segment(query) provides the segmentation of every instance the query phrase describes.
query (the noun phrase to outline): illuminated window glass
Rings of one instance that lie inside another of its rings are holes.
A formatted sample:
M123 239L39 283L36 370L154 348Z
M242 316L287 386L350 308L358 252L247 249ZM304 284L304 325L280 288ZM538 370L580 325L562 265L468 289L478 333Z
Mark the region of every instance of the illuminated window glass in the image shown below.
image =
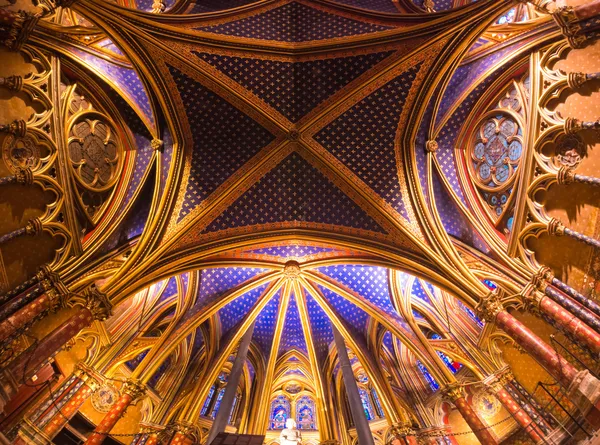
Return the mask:
M207 397L202 408L201 413L202 416L206 416L207 412L209 406L216 389L215 385L213 385L210 389Z
M439 389L439 385L437 382L429 372L427 368L419 361L417 361L417 366L420 371L428 383L430 387L434 392L438 390Z
M371 389L371 395L375 403L375 406L378 416L382 418L384 417L384 413L381 405L380 400L375 389Z
M359 389L359 392L363 407L366 416L369 421L374 419L375 417L374 413L373 408L369 399L368 392L363 389Z
M453 360L448 356L440 351L436 351L439 357L443 360L446 365L451 371L451 372L455 373L462 368L462 364Z
M222 388L219 392L214 407L212 411L211 416L213 419L215 418L221 403L225 390L225 388Z
M296 403L296 420L298 429L311 430L316 430L315 413L315 405L313 399L307 396L301 396Z
M465 305L462 302L458 301L458 305L472 320L476 322L476 323L479 327L483 327L484 326L484 322L475 314L475 312Z
M232 417L238 402L238 396L237 394L234 398L228 420L228 424L232 425Z
M290 417L290 404L288 399L284 396L278 396L272 401L271 405L270 428L272 430L277 430L284 429L286 420Z

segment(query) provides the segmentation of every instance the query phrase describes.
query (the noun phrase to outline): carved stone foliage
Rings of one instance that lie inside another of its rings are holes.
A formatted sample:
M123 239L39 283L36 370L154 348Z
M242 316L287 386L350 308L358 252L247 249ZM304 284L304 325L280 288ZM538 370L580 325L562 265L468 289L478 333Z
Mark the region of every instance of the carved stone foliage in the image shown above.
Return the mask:
M467 147L470 175L488 214L494 223L498 224L509 208L512 200L512 193L523 154L524 140L523 132L524 124L523 120L524 114L523 105L525 101L524 92L526 88L524 82L512 82L500 97L479 120L472 137Z

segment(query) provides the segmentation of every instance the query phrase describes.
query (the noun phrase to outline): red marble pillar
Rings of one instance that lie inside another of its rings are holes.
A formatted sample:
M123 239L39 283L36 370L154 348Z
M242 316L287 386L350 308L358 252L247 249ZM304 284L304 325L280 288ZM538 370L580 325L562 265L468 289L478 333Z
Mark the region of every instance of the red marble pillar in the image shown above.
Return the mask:
M159 443L159 439L158 435L159 434L153 433L149 435L147 440L144 445L158 445Z
M194 439L192 438L184 432L177 431L169 443L169 445L193 445L194 443Z
M42 295L28 305L19 310L1 322L0 323L0 343L8 339L25 327L40 318L45 312L55 310L59 304L58 294L49 292Z
M491 294L482 301L478 307L479 314L489 322L495 322L497 326L509 335L514 341L537 361L562 385L567 388L570 398L586 418L589 423L596 428L600 428L600 382L586 370L580 372L557 352L521 323L504 310L503 306L496 294Z
M111 408L102 421L97 425L95 429L85 442L85 445L97 445L102 444L105 439L133 401L144 394L145 388L139 380L127 380L123 386L122 390L122 394L116 403Z
M92 388L84 383L72 396L69 402L67 402L55 416L44 426L43 431L47 437L52 438L60 431L77 412L84 402L91 396Z
M544 434L539 427L533 420L510 395L503 387L493 388L494 394L502 404L535 443L542 441Z
M491 433L489 426L484 423L478 416L467 401L461 390L458 386L449 385L444 391L446 397L452 401L474 434L482 445L498 445L498 443Z
M538 307L540 312L550 318L556 326L559 329L570 335L588 348L596 354L600 353L600 335L581 320L548 297L544 296L539 300Z

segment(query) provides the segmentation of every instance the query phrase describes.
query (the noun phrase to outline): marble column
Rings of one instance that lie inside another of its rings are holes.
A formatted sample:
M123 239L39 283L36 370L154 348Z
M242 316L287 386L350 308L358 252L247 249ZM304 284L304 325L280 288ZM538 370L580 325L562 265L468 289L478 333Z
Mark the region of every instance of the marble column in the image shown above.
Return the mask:
M406 424L407 425L393 425L391 429L391 433L395 438L402 445L418 445L417 436L415 431L410 425Z
M544 409L530 393L512 376L509 384L505 387L512 397L520 403L526 410L530 410L529 414L534 420L538 419L538 425L547 433L553 429L558 428L559 425L552 415Z
M217 413L210 430L206 443L210 445L216 436L220 433L225 431L233 405L240 379L242 375L249 347L254 329L254 323L251 324L240 343L236 357L227 381L227 385L224 393Z
M85 442L85 445L97 445L102 444L118 421L126 411L132 402L142 396L145 392L145 386L138 380L130 380L132 379L126 381L121 389L121 395L117 402L112 407Z
M489 391L496 397L515 420L527 433L534 443L541 442L545 434L528 414L508 392L504 387L502 383L497 376L493 375L488 378L484 379L484 383Z
M583 345L596 354L600 354L600 334L586 324L575 314L566 310L550 298L534 290L527 295L523 296L524 305L532 312L538 312L554 326L564 332L575 340ZM575 307L573 311L579 313Z
M457 384L446 386L443 390L444 397L450 400L456 407L479 441L483 445L497 445L498 443L490 431L489 426L484 423L475 412L465 398L461 387Z
M15 173L15 174L10 176L0 177L0 186L5 185L14 184L33 185L33 174L30 168L18 168Z
M344 339L335 326L332 326L333 330L335 343L344 383L348 399L350 409L358 437L358 445L374 445L374 439L367 419L363 407L355 377L349 359Z
M170 445L193 445L196 441L195 437L196 433L196 429L193 424L186 422L182 422L180 421L175 424L176 432L168 443ZM206 445L211 445L207 440Z
M591 375L588 370L579 371L550 346L544 342L530 330L512 316L505 310L497 294L491 293L481 301L477 308L480 316L490 323L495 322L497 327L501 329L511 337L518 345L535 359L562 385L567 389L570 399L593 426L600 427L600 381Z
M9 316L0 323L0 344L5 344L9 342L25 330L36 321L42 318L45 314L54 312L65 305L66 294L56 289L50 289L32 302ZM23 298L27 299L28 295Z
M564 226L560 221L553 217L548 224L548 234L555 236L567 236L582 242L590 246L600 249L600 241L582 234Z
M77 412L83 403L90 397L93 390L97 387L97 383L87 370L83 365L79 365L77 369L69 379L65 380L59 388L52 393L51 397L38 408L32 415L28 417L29 421L21 427L19 434L19 439L13 445L24 445L28 442L21 438L34 438L39 434L36 432L40 430L43 437L51 441L56 435L68 422ZM31 431L29 425L34 425L37 429L37 431Z
M13 231L0 237L0 245L5 244L13 240L25 235L38 235L42 230L42 224L38 217L29 221L26 226Z
M27 377L35 372L38 368L63 347L70 340L80 332L83 328L87 327L95 320L104 320L111 315L112 306L104 294L100 293L97 289L92 288L87 290L84 296L75 300L76 310L66 322L56 328L43 339L31 346L26 350L9 365L10 372L20 380Z

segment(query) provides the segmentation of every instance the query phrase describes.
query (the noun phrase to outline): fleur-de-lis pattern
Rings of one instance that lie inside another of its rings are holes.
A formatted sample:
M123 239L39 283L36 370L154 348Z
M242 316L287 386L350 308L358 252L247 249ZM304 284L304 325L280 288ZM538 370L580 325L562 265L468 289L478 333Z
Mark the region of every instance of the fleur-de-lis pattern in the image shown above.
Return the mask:
M321 103L345 86L393 53L392 51L387 51L354 56L340 57L302 62L277 61L277 60L234 57L205 53L194 53L201 59L215 67L249 90L293 122L297 121Z
M292 2L253 16L221 24L201 27L197 30L219 34L256 39L289 42L298 42L311 41L371 33L388 30L392 27L355 20L343 17L298 3Z

